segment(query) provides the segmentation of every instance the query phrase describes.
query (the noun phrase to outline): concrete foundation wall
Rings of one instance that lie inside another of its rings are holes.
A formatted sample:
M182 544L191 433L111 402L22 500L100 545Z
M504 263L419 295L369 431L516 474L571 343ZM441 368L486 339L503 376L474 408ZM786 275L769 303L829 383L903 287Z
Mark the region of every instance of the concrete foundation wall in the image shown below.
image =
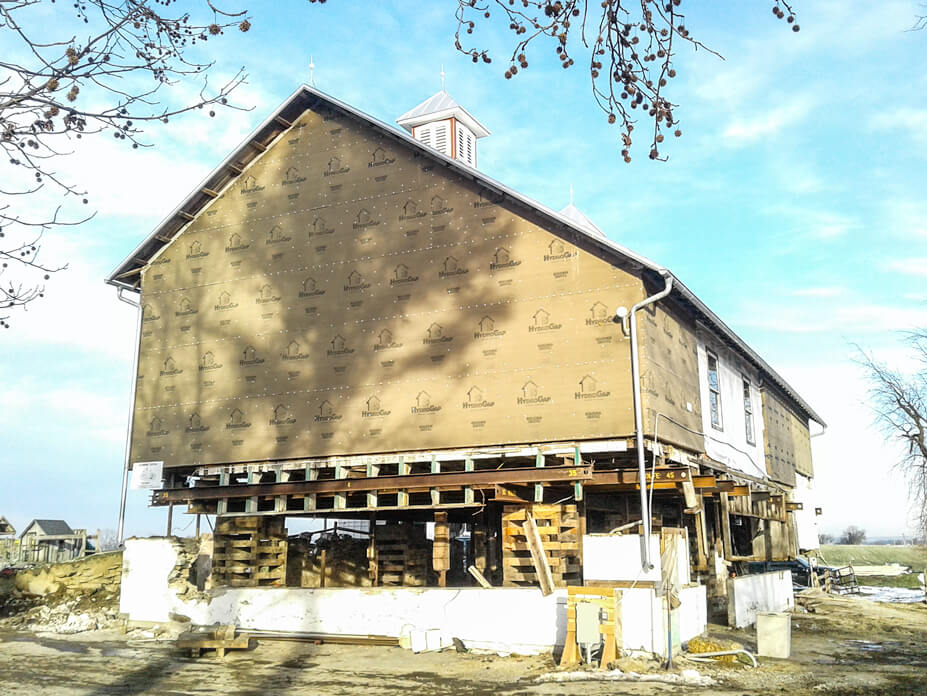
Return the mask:
M782 611L794 609L794 600L791 573L786 570L766 573L742 576L728 579L727 584L728 608L728 625L740 628L755 624L757 612Z
M630 651L643 651L666 657L668 640L666 632L667 614L665 597L657 595L654 589L635 587L622 590L621 614L622 626L622 649ZM674 653L678 651L680 645L705 632L707 628L707 595L705 586L693 585L676 590L682 605L673 611L672 618Z
M583 576L586 581L655 581L661 580L660 545L659 536L651 536L650 543L651 558L654 568L646 572L642 572L641 553L641 536L636 534L619 536L605 535L583 535Z
M130 539L126 543L120 611L131 620L163 622L179 614L199 625L234 624L246 629L372 635L397 637L409 630L440 629L445 641L456 636L469 648L521 654L542 653L564 643L566 624L566 590L559 590L545 597L535 588L218 588L208 592L191 592L177 579L186 575L190 559L182 557L184 548L173 539ZM621 606L623 648L665 654L665 598L657 596L653 588L634 587L623 591ZM678 591L682 605L676 612L679 638L684 642L706 630L706 599L704 586L686 587Z

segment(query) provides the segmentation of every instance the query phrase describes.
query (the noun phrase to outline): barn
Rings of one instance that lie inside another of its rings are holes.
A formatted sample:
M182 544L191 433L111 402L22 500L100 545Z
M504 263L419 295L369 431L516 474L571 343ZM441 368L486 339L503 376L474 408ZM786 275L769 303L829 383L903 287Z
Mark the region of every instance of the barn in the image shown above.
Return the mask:
M217 585L250 587L292 585L286 578L286 518L307 517L360 521L366 532L367 556L334 583L400 587L567 587L599 582L628 582L654 570L669 547L685 558L685 582L719 590L732 567L745 561L786 559L816 545L810 427L824 422L789 384L670 271L611 240L572 204L558 213L485 176L477 167L477 145L490 131L443 90L399 118L395 129L310 86L301 86L223 162L108 276L122 294L138 293L140 306L136 380L127 471L137 462L163 462L164 479L151 504L217 516L213 573Z

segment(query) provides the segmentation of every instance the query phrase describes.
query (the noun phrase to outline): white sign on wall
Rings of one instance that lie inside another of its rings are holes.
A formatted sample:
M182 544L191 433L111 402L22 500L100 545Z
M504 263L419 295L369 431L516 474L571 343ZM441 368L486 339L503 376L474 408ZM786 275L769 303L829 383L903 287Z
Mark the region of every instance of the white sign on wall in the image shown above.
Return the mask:
M149 462L135 462L133 465L131 481L130 485L131 489L157 489L162 487L163 479L163 461L153 461Z

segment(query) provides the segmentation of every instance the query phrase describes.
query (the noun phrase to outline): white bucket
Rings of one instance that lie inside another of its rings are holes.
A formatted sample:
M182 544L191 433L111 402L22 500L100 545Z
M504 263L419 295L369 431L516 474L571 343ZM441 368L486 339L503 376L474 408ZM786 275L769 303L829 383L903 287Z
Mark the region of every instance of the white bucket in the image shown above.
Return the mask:
M761 656L786 659L790 657L791 617L790 613L780 612L756 612L757 655Z

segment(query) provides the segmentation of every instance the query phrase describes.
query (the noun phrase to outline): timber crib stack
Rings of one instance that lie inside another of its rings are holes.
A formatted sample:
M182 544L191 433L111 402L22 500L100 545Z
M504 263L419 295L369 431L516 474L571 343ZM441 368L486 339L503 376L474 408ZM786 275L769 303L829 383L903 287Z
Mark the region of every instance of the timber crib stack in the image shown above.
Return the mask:
M219 517L216 523L212 573L217 586L241 587L286 586L287 534L282 517Z
M375 526L374 539L374 557L370 568L376 572L376 585L385 586L424 586L428 584L429 570L431 563L431 544L425 537L425 526L406 523L393 523Z
M505 586L538 586L539 579L530 551L525 524L527 513L531 514L535 521L541 544L549 566L554 586L581 585L581 549L582 531L581 518L575 505L534 504L522 506L505 506L502 517L503 551L503 581Z

